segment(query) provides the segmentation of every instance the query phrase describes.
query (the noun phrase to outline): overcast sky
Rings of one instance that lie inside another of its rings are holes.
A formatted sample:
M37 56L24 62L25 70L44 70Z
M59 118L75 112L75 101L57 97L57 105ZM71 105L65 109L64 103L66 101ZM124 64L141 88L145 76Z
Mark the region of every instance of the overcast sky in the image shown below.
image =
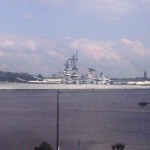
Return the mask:
M87 67L94 67L98 72L103 72L110 77L130 77L143 76L144 70L147 70L148 77L150 77L150 0L0 0L0 71L23 72L27 72L33 74L38 74L40 73L45 76L50 76L54 73L59 73L59 71L63 71L65 60L75 53L75 50L78 50L79 59L78 63L79 73L87 72Z

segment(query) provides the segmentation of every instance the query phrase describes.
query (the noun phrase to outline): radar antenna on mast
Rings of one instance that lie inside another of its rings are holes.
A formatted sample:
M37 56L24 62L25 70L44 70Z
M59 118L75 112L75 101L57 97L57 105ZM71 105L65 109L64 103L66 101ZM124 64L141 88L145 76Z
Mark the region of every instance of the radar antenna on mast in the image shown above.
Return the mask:
M78 60L78 54L76 49L76 60Z

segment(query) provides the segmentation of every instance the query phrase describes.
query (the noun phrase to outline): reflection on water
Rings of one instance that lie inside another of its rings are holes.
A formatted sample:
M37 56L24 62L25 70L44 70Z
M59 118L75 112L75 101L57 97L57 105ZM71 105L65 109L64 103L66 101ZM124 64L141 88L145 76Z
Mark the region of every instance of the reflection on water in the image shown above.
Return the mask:
M150 144L150 105L142 109L138 104L141 101L145 101L150 102L150 90L77 90L63 90L60 95L60 146L61 150L77 150L78 146L77 144L79 139L81 143L80 149L85 150L102 150L100 149L110 150L113 143L120 142L126 144L126 150L149 150ZM0 90L0 149L7 150L33 150L34 147L40 145L45 140L51 144L55 149L56 141L56 90L13 90L9 91L5 90Z

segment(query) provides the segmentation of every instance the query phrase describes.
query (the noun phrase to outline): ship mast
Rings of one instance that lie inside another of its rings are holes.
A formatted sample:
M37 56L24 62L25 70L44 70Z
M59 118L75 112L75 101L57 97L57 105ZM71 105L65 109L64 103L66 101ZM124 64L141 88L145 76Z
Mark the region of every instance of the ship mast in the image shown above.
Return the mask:
M71 63L72 70L78 70L77 65L78 58L76 57L78 57L77 53L77 49L76 51L76 54L74 56L73 54L71 58L69 58L69 59Z

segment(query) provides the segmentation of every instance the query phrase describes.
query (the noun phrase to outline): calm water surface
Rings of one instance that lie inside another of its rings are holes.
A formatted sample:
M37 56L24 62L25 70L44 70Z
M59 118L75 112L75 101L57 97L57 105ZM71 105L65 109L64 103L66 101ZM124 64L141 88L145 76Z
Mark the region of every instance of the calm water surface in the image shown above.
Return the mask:
M67 90L61 92L60 97L60 150L78 150L77 144L79 139L81 142L80 150L111 150L111 145L117 142L121 142L126 144L125 150L149 150L150 144L150 105L148 105L144 108L139 107L138 103L142 101L150 102L150 90ZM52 90L0 90L0 150L33 150L35 146L39 146L45 139L54 149L56 145L56 91Z

